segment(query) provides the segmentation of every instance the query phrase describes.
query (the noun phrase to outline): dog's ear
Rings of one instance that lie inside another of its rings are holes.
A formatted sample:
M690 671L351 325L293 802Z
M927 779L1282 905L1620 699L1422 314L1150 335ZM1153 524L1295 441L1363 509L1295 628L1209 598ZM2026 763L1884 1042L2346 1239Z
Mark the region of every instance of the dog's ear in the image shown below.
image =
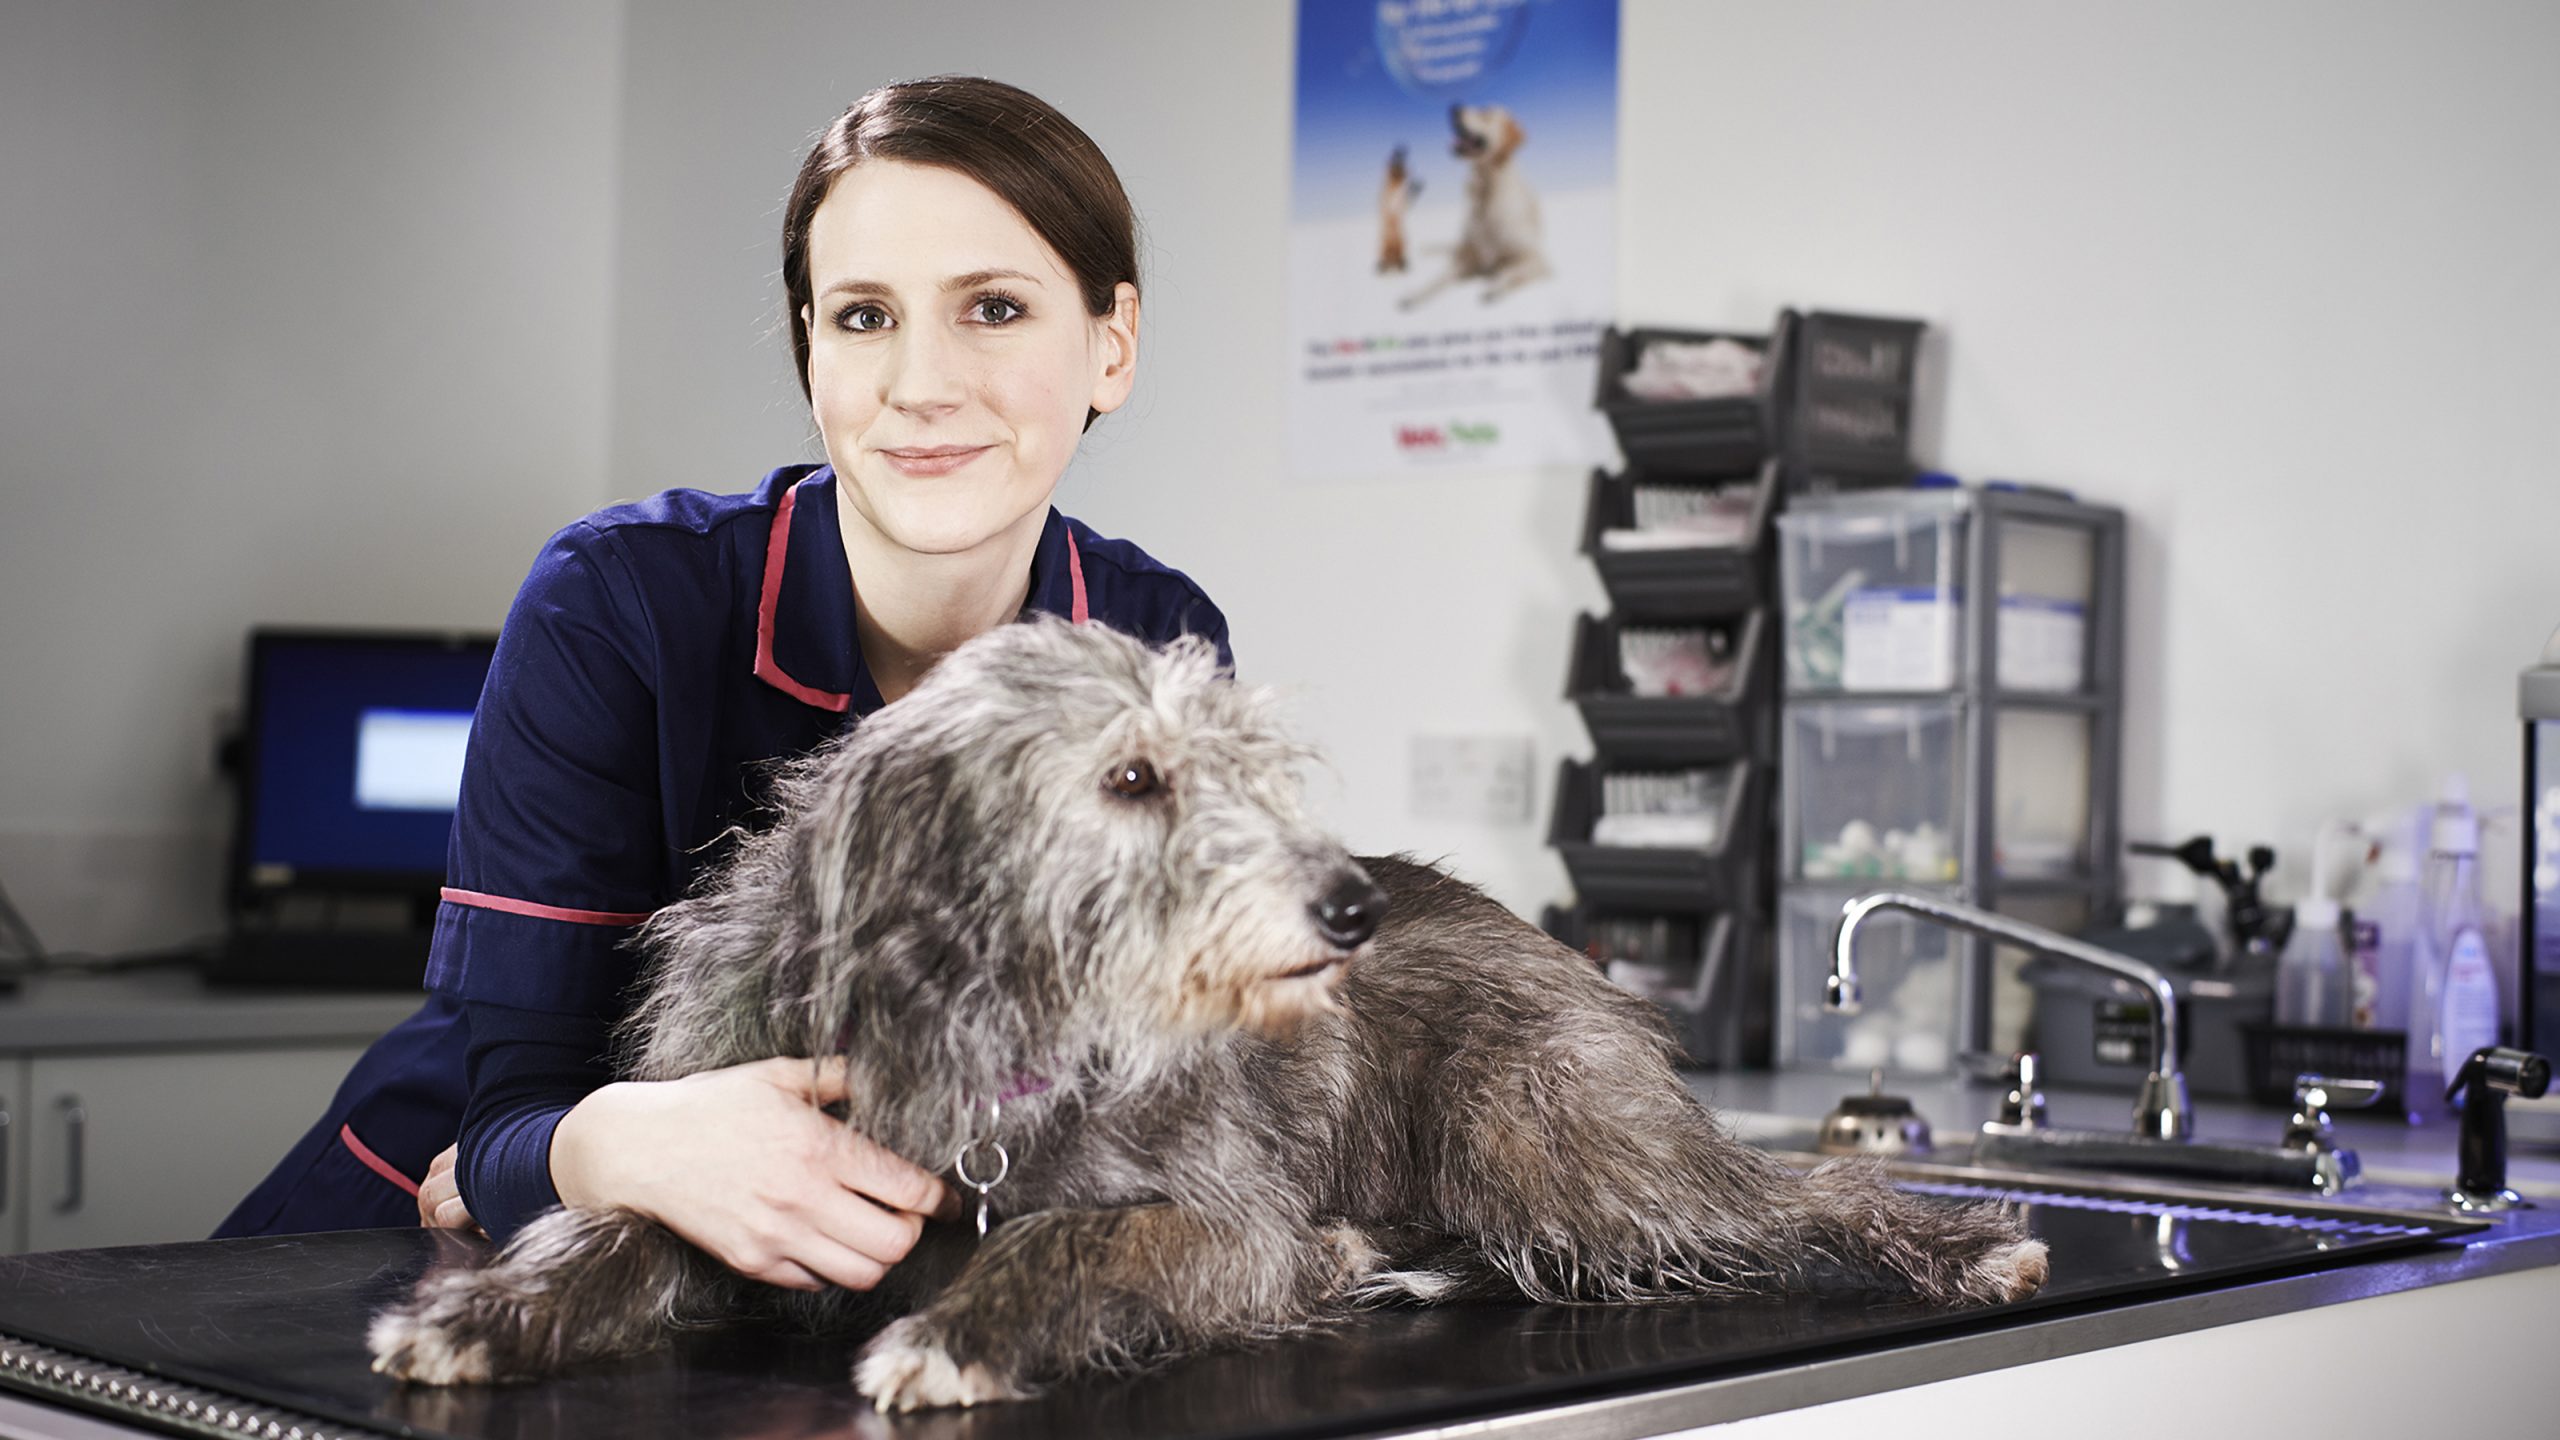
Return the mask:
M1506 163L1525 140L1525 133L1515 117L1506 111L1502 117L1502 131L1493 148L1491 158L1495 164Z
M918 898L966 894L964 870L970 854L953 798L959 791L950 752L884 726L860 731L808 771L785 800L786 811L795 817L789 884L795 909L827 945L846 945L858 934L911 914Z

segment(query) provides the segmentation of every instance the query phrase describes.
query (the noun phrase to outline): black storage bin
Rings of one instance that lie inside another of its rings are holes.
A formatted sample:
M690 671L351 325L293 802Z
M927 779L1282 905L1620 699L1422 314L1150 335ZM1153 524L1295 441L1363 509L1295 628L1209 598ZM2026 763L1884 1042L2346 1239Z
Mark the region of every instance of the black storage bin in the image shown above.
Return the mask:
M1734 998L1750 927L1737 924L1729 913L1647 914L1621 915L1597 913L1588 905L1546 908L1541 922L1549 934L1581 952L1606 974L1613 959L1673 967L1676 977L1673 988L1626 987L1654 1004L1664 1015L1691 1065L1711 1068L1737 1062L1740 1011ZM1662 941L1655 954L1654 936Z
M1911 472L1910 451L1913 389L1923 322L1816 312L1802 316L1797 335L1786 409L1787 424L1783 448L1797 474L1799 486L1829 483L1843 485L1896 483Z
M2019 978L2035 992L2032 1031L2045 1078L2054 1084L2118 1090L2130 1096L2151 1067L2151 1005L2144 992L2128 981L2076 964L2036 956L2019 966ZM2249 1098L2257 1089L2247 1032L2266 1026L2273 1007L2273 966L2259 966L2222 974L2164 970L2179 998L2183 1070L2191 1093L2204 1098Z
M1747 474L1776 448L1781 426L1792 315L1782 311L1777 331L1769 335L1648 328L1604 330L1600 344L1597 407L1607 416L1629 465L1668 471L1705 474ZM1762 352L1759 388L1753 395L1707 399L1643 400L1628 393L1621 382L1648 344L1662 340L1697 343L1726 338Z
M1548 842L1563 858L1583 902L1606 909L1651 912L1693 912L1744 905L1754 896L1754 862L1762 846L1764 828L1758 770L1744 758L1721 767L1732 772L1714 842L1706 847L1600 845L1591 839L1601 811L1603 782L1609 770L1599 763L1562 761ZM1621 773L1674 767L1620 766L1612 767Z
M2261 1104L2290 1106L2297 1077L2308 1073L2335 1080L2371 1080L2385 1087L2377 1104L2387 1110L2404 1109L2406 1036L2402 1032L2251 1024L2243 1027L2248 1059L2251 1098Z
M1627 623L1618 617L1579 616L1566 694L1580 710L1599 753L1622 766L1682 767L1730 759L1750 751L1766 708L1759 697L1770 692L1766 607L1736 619L1690 622L1726 636L1730 669L1722 685L1712 692L1693 695L1640 696L1632 693L1622 666L1619 638Z
M1662 484L1714 488L1735 483L1741 476L1719 480L1632 467L1617 476L1595 468L1590 476L1581 549L1599 572L1616 615L1647 619L1696 619L1740 614L1763 601L1768 591L1774 545L1771 519L1781 488L1779 465L1769 460L1751 480L1755 490L1746 535L1739 546L1706 545L1656 549L1609 549L1601 543L1604 532L1635 527L1636 487Z

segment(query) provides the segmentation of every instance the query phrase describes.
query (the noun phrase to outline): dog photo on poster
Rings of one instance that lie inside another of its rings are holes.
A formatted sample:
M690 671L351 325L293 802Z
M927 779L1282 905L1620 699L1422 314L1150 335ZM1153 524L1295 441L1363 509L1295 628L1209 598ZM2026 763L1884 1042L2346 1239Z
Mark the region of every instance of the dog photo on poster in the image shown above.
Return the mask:
M1611 454L1605 427L1591 408L1598 338L1612 307L1618 46L1618 0L1299 0L1290 251L1292 471L1301 479L1343 479L1451 466L1589 466Z

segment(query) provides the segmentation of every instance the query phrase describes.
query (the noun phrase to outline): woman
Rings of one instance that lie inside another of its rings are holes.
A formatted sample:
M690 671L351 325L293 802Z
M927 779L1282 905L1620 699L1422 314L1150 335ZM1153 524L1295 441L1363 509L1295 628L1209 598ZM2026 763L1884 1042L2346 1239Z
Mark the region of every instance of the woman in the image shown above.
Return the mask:
M797 367L830 464L780 469L744 496L681 491L599 512L555 535L514 603L475 719L422 1011L372 1047L321 1122L220 1230L226 1236L397 1224L480 1225L500 1240L553 1203L627 1206L652 1216L745 1275L794 1288L873 1285L955 1197L938 1179L823 1116L843 1079L786 1058L661 1084L612 1083L605 1055L637 962L620 944L648 912L679 897L758 807L772 761L805 753L909 690L940 654L1031 609L1091 620L1161 643L1194 632L1227 649L1224 617L1184 575L1058 514L1048 502L1083 430L1130 395L1140 332L1133 217L1116 175L1088 137L1038 98L990 80L945 77L876 89L836 119L806 159L786 205L783 266Z

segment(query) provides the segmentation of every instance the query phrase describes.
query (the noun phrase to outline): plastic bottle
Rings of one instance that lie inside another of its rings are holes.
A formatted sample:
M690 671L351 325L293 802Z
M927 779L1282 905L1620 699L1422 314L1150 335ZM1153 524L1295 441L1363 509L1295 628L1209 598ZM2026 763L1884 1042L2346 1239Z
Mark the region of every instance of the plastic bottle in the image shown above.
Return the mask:
M2337 901L2316 895L2296 905L2293 931L2278 965L2274 1019L2280 1025L2294 1027L2342 1028L2350 1018L2353 980L2339 934L2341 907Z
M2446 1113L2445 1093L2466 1058L2477 1049L2498 1043L2499 997L2478 889L2479 821L2469 804L2464 777L2449 777L2435 811L2424 887L2409 1038L2407 1100L2413 1120Z

